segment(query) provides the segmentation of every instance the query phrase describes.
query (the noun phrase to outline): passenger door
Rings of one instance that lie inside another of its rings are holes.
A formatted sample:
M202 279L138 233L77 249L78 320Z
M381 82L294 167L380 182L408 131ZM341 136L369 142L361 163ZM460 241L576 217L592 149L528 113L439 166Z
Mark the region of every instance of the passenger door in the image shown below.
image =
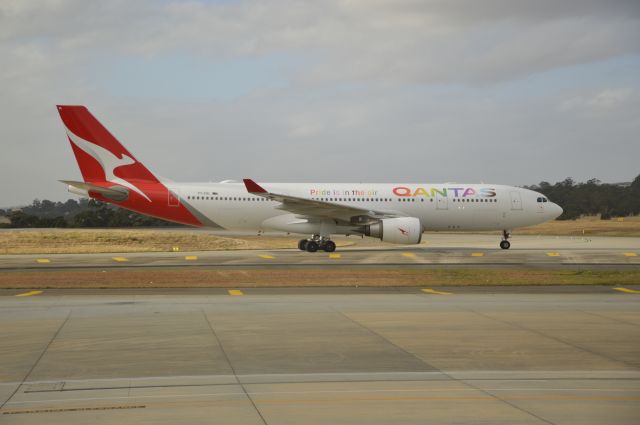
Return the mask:
M448 197L447 195L443 195L439 192L436 192L436 209L439 210L447 210L448 208Z
M522 210L522 202L521 195L519 191L511 191L510 194L511 206L511 210Z

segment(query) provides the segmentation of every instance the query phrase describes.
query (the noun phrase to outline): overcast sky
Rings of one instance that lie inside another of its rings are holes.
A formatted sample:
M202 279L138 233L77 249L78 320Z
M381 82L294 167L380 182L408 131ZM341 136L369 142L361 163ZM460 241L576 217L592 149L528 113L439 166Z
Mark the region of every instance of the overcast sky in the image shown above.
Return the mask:
M143 163L158 175L177 181L214 181L251 177L258 181L451 182L489 182L519 185L573 178L580 181L595 177L607 182L630 181L640 172L640 0L445 0L261 1L0 0L0 206L29 204L34 198L60 200L72 197L58 180L81 178L54 105L83 103Z

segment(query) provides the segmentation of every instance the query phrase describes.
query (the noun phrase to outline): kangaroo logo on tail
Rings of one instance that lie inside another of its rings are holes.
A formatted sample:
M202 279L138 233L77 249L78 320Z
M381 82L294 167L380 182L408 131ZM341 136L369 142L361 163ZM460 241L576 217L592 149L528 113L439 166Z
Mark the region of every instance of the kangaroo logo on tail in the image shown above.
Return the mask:
M152 202L150 198L140 189L128 181L114 175L114 170L120 167L134 164L138 162L124 153L120 159L109 150L105 149L78 136L72 132L67 128L67 133L69 138L73 144L92 157L100 164L104 171L106 181L126 187L134 191L146 199L147 201Z

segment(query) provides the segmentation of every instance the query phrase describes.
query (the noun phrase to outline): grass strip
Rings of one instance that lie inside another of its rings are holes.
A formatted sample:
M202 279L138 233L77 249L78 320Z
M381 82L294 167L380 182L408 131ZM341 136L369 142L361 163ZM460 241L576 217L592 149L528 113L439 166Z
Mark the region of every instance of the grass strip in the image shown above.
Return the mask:
M640 284L640 270L589 270L521 269L331 269L212 269L165 269L86 271L13 271L0 273L0 288L23 288L36 289L59 288L187 288L210 287L290 287L345 286L391 287L396 286L485 286L506 285L512 286L525 285L621 285Z

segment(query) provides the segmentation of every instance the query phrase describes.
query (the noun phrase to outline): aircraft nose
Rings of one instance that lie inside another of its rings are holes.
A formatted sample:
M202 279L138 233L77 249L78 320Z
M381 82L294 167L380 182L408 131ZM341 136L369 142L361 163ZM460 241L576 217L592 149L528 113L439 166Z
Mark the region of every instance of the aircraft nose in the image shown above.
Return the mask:
M563 209L558 205L554 203L553 204L553 214L554 218L556 218L560 216L563 212Z

